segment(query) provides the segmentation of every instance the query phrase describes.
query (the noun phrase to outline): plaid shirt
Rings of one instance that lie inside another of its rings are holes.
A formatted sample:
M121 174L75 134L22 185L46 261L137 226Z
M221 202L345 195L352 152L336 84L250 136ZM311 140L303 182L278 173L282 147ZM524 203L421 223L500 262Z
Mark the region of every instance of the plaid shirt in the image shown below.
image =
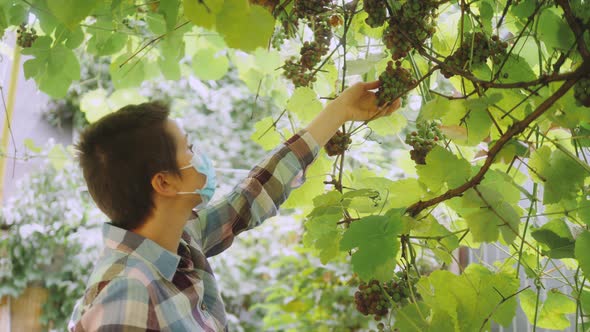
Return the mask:
M278 206L285 201L292 189L301 185L305 179L304 172L318 154L319 146L308 132L302 130L274 150L260 163L224 198L193 214L195 218L188 221L182 235L177 253L170 252L149 239L107 223L103 226L104 250L89 280L84 297L78 301L69 324L69 331L227 331L226 314L216 280L207 258L219 254L231 245L235 236L241 232L258 226L266 219L278 213Z

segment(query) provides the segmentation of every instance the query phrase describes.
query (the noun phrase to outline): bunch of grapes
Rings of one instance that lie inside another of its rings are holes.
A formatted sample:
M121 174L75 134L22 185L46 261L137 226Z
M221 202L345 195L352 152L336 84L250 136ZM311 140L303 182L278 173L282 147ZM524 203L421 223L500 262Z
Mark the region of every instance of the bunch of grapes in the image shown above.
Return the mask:
M312 83L316 81L316 77L311 73L307 71L307 69L300 64L295 57L291 57L290 59L286 60L283 69L283 73L286 78L290 80L294 83L295 87L301 87L308 86Z
M391 304L381 287L380 282L376 280L371 280L368 284L362 281L359 286L359 290L355 294L356 309L364 315L375 315L374 319L378 321L388 314Z
M419 278L415 274L407 273L404 271L397 271L393 279L386 283L385 288L391 299L401 307L409 303L409 300L413 294L414 296L418 296L416 286Z
M582 77L574 86L574 96L576 100L576 104L580 106L590 107L590 76L586 77Z
M340 130L325 144L324 148L329 156L342 155L348 148L352 142L349 134L345 134Z
M293 7L293 12L296 17L301 18L307 18L312 20L319 15L324 14L330 10L331 0L295 0Z
M308 86L315 81L314 72L314 68L328 52L332 36L332 32L329 20L330 18L326 16L309 22L308 25L314 32L314 41L310 42L305 42L300 51L301 56L299 60L292 58L286 61L285 66L283 66L284 72L284 76L292 81L296 87Z
M483 32L476 32L475 34L467 33L464 37L463 41L459 48L450 56L445 59L445 64L455 68L466 69L467 65L476 66L482 64L484 64L490 56L495 64L499 64L505 56L508 43L501 41L497 35L493 35L489 40ZM440 72L447 78L453 76L454 74L443 68Z
M31 47L34 42L37 38L36 30L33 28L28 28L25 23L21 24L17 30L17 43L20 47L24 48L28 48Z
M426 156L434 147L438 142L443 140L444 136L438 127L437 123L435 122L424 121L417 124L417 131L412 132L406 136L405 142L413 147L413 151L410 151L411 159L415 161L417 164L426 165Z
M417 290L415 285L418 281L418 277L412 274L408 274L403 271L398 271L394 276L392 280L382 283L376 280L369 281L369 283L361 282L354 296L357 310L364 315L374 315L375 320L379 321L387 314L395 303L397 308L408 304L412 294L418 298Z
M398 98L402 97L418 83L409 71L401 66L401 62L397 61L394 69L394 65L393 61L389 61L386 69L379 77L381 85L376 94L379 107L382 106L388 102L391 102Z
M305 69L311 70L317 64L321 61L321 58L326 51L325 46L315 41L311 42L306 41L302 47L300 52L301 56L300 63Z
M436 10L438 9L439 2L432 0L408 0L398 8L394 9L392 15L388 21L388 25L383 34L383 40L387 48L391 50L394 61L395 60L406 57L409 51L413 49L415 44L423 44L425 40L431 37L435 31L435 20L437 16Z
M367 13L368 17L365 21L368 25L374 28L379 27L383 25L387 19L387 14L386 10L387 10L385 1L379 0L364 0L364 9Z

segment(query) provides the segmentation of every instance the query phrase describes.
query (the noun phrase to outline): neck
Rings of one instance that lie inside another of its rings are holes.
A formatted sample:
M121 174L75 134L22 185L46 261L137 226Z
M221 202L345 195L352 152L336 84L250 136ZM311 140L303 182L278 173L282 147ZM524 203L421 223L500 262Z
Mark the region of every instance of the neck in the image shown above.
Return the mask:
M176 254L180 241L181 236L185 225L190 216L190 211L188 214L182 213L170 213L170 211L178 211L175 209L161 209L155 208L151 216L147 218L145 222L139 227L132 230L133 232L138 234L153 241L165 249L175 254Z

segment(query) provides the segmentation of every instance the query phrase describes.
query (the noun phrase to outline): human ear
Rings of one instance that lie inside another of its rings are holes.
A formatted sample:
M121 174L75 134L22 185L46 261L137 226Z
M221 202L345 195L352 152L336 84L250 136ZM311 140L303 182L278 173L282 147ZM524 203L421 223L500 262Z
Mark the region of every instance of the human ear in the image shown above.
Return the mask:
M167 174L160 172L154 175L151 180L151 185L155 192L163 196L167 196L169 197L177 195L178 190L175 185L175 181L173 179L171 174Z

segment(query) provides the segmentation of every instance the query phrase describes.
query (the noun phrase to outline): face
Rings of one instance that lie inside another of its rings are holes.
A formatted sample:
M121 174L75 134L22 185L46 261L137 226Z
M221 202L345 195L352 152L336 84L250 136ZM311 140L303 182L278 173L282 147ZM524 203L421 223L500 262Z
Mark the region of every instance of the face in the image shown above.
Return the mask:
M172 136L176 144L177 152L176 150L177 162L179 168L189 165L193 156L193 152L196 152L196 147L192 146L188 136L184 131L177 121L169 119L167 121L166 128ZM180 171L182 175L182 178L177 178L174 184L178 187L178 191L191 192L198 188L202 188L205 184L206 180L206 176L196 171L193 167L189 167ZM201 202L200 195L181 195L188 199L197 201L193 206Z

